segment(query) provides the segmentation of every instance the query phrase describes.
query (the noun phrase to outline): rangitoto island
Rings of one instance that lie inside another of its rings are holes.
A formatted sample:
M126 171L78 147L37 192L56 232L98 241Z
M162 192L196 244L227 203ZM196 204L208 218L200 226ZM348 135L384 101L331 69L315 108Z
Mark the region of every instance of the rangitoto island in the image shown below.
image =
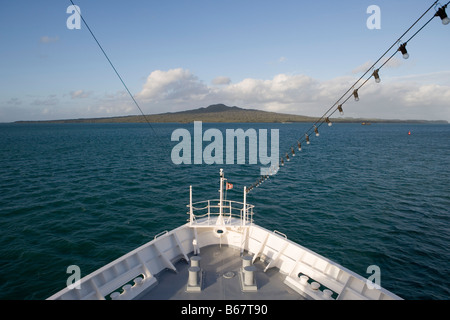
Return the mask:
M17 121L14 123L142 123L146 122L155 123L191 123L195 121L201 121L205 123L295 123L302 122L315 123L319 117L313 117L272 112L263 111L254 109L246 109L235 106L230 107L223 104L215 104L210 106L184 111L145 115L132 115L115 117L89 118L54 120L32 121ZM358 123L370 124L368 123L440 123L445 124L449 122L442 120L431 121L423 120L370 119L364 118L346 118L338 117L329 119L333 122Z

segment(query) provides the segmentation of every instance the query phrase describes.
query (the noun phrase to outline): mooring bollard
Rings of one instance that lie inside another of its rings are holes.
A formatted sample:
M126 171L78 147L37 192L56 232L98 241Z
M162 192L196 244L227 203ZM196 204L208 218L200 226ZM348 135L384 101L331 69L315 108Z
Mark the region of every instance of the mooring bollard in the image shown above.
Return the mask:
M250 255L247 255L242 257L242 268L245 269L245 267L253 265L252 264L252 258L254 258Z
M244 269L244 284L248 286L252 286L254 283L254 272L256 271L256 267L254 266L246 266Z
M189 270L189 275L188 284L193 287L198 286L198 274L200 270L200 268L196 266L192 267L191 267L187 270Z
M190 258L191 266L192 267L200 267L200 263L201 257L199 256L193 256Z

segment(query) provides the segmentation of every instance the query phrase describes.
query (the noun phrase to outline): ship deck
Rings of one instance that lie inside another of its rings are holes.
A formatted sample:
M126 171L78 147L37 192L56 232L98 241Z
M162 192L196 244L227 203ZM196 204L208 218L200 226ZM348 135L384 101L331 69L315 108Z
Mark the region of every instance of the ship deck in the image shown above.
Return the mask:
M253 223L253 205L247 204L244 191L244 203L222 200L224 177L221 169L220 199L192 203L192 187L190 187L189 222L170 231L165 231L155 236L154 239L106 265L81 279L79 288L68 286L51 296L48 300L106 300L286 300L340 300L367 299L380 300L401 298L380 287L372 287L366 279L351 271L290 240L283 234L276 230L270 231Z
M176 264L177 273L171 270L165 270L156 275L158 282L156 286L145 291L136 298L143 300L254 300L303 300L303 297L283 283L285 276L279 272L278 268L272 268L264 272L265 264L257 258L254 264L255 268L254 277L257 288L257 292L243 292L239 273L242 266L242 256L240 250L236 248L223 245L211 245L202 248L200 253L201 259L200 263L202 278L202 289L198 292L188 292L187 287L189 271L189 264L183 260L178 261Z

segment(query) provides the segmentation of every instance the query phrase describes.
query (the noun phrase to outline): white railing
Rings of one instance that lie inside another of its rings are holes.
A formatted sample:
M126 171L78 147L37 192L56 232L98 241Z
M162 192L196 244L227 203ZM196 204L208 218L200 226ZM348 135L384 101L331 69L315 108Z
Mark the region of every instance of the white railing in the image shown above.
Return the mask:
M201 201L186 206L190 209L188 213L190 216L189 220L191 226L199 226L197 227L205 226L222 225L226 226L229 225L250 226L253 222L253 211L254 205L245 204L241 202L226 200L222 200L222 207L219 199L215 199L211 200ZM221 215L223 220L219 224L218 220Z

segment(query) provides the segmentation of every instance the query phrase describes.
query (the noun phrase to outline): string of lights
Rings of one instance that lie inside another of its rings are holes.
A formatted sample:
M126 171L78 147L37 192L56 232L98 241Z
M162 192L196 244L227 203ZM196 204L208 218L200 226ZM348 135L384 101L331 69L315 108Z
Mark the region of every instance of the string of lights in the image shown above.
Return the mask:
M405 46L436 17L440 17L442 24L447 25L450 21L445 10L450 2L450 1L436 10L436 8L439 4L437 0L395 41L395 42L387 49L346 92L297 140L296 145L289 148L284 157L281 157L278 165L270 169L269 174L260 176L251 186L246 188L246 192L250 193L253 189L257 188L274 174L295 156L295 149L302 151L302 143L310 144L310 137L313 133L317 138L319 134L318 128L325 123L329 126L333 126L330 118L334 113L339 112L342 116L344 113L343 106L349 99L353 97L355 101L359 101L359 90L373 77L376 83L381 83L379 71L400 51L404 59L409 59L409 54ZM433 7L436 11L435 14L405 42L401 42L403 38ZM398 46L391 56L384 61L376 70L375 67L396 45ZM357 84L371 71L371 75L357 87Z

